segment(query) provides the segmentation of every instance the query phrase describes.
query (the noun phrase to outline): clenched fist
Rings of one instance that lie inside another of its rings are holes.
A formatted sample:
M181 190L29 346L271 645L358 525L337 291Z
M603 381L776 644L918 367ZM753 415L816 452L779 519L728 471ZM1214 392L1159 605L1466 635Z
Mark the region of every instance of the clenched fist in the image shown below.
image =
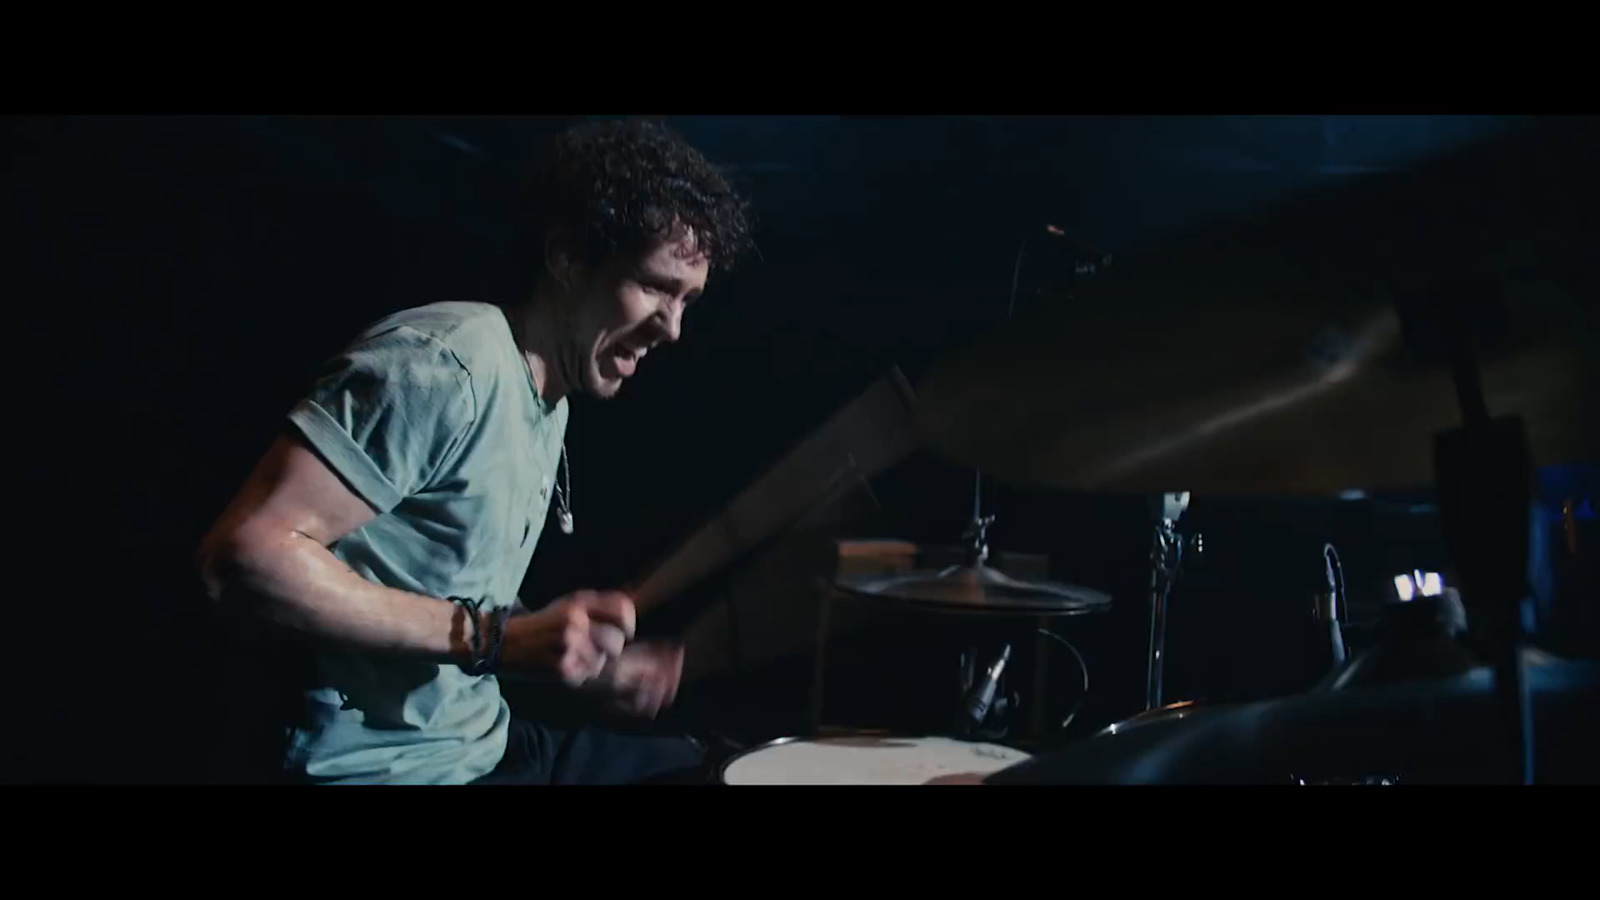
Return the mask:
M501 653L501 668L508 673L529 674L553 674L563 683L575 688L594 681L622 656L626 645L634 634L636 613L632 599L622 592L582 590L572 593L531 614L514 617L507 622Z
M682 673L684 653L682 646L676 643L645 641L625 648L586 690L593 690L614 709L627 715L645 718L654 718L675 700Z

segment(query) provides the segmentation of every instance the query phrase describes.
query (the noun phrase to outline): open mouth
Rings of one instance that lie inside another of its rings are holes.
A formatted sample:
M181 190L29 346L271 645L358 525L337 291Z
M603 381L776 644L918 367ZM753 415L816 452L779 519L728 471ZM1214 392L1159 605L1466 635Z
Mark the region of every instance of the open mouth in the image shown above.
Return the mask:
M608 356L618 376L624 378L631 377L634 373L640 360L644 357L647 351L643 348L637 348L619 344L610 350Z

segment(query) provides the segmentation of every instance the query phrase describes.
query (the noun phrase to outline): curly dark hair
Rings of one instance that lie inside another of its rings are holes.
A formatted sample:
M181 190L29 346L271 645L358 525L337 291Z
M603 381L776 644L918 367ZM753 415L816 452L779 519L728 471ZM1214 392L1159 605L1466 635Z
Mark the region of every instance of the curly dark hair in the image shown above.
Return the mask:
M541 252L548 235L563 231L583 242L580 250L586 262L594 265L615 252L633 252L667 236L675 226L693 228L697 249L706 254L713 269L728 270L753 248L751 207L713 165L678 134L658 123L642 119L585 123L557 134L531 169L526 183L524 216L527 233Z

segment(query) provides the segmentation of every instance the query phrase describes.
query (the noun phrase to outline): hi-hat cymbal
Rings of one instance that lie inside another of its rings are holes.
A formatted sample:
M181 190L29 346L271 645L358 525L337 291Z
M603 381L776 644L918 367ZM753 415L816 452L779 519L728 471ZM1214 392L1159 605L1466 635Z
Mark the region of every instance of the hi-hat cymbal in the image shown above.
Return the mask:
M1536 465L1600 458L1600 416L1594 416L1600 376L1591 348L1600 344L1595 295L1600 292L1600 183L1590 160L1600 157L1600 128L1589 121L1539 126L1399 174L1373 176L1296 197L1260 215L1193 233L1119 258L1116 266L1085 284L1076 297L1020 318L932 372L919 385L919 424L928 441L958 462L1012 482L1097 491L1318 494L1426 486L1432 482L1432 436L1462 421L1449 366L1414 342L1415 297L1431 295L1452 312L1497 308L1505 317L1478 329L1492 335L1479 356L1488 413L1523 417Z
M1020 614L1062 616L1101 612L1110 608L1110 595L1089 588L1046 581L1021 581L987 566L952 566L940 571L844 576L835 583L843 591L925 610L964 613Z

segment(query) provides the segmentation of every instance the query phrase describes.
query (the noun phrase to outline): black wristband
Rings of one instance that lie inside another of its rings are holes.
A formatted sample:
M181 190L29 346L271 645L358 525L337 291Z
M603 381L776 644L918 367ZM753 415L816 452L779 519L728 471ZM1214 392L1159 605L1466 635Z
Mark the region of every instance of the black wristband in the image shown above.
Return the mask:
M501 646L509 610L500 608L492 613L487 636L479 624L481 601L451 596L450 601L463 607L472 622L471 663L461 668L469 675L485 675L493 673L499 661Z

